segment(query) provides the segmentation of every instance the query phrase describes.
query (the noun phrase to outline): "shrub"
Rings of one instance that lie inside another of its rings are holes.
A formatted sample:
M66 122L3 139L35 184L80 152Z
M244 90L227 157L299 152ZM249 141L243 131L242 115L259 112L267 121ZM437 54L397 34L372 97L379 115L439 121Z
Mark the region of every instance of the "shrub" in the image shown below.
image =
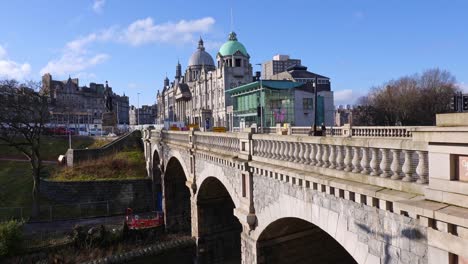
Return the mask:
M23 222L18 221L14 220L4 222L0 222L0 257L7 256L11 256L20 253L22 249L23 243Z

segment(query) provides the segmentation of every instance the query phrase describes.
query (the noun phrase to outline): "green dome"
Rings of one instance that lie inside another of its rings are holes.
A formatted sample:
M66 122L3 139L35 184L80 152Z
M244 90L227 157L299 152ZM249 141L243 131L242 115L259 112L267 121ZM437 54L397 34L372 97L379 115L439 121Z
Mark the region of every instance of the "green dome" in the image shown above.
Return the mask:
M238 51L239 51L244 55L248 57L249 56L246 49L243 44L237 41L236 33L232 32L229 34L229 38L227 42L222 45L218 53L222 56L227 56L232 55Z

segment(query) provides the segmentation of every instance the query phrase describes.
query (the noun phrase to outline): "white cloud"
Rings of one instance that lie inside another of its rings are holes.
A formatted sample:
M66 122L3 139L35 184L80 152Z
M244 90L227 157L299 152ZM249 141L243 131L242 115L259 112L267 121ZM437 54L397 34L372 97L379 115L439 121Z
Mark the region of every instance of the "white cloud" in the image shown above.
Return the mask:
M78 53L66 52L58 59L50 61L48 63L45 67L40 70L41 75L46 73L50 73L53 75L65 76L73 73L75 74L102 63L109 59L111 57L107 54L102 53L91 56L82 55Z
M101 13L105 4L105 0L94 0L92 8L95 13Z
M21 64L7 58L7 53L5 48L3 48L0 44L0 78L4 78L22 80L26 78L30 73L31 71L31 67L29 63L25 63Z
M181 20L176 23L169 22L160 24L154 24L153 19L149 18L134 21L128 27L122 28L114 26L98 32L94 32L66 43L61 55L59 58L51 60L40 71L41 75L47 73L58 75L63 77L72 74L77 74L104 62L110 58L110 55L103 53L91 53L89 47L96 42L117 42L124 43L135 46L152 43L185 43L193 41L195 34L209 32L215 21L212 17L207 17L194 20Z
M49 61L45 67L40 70L40 74L50 73L53 75L66 76L72 74L80 74L83 76L92 76L95 74L83 72L81 72L106 61L110 58L110 55L104 53L100 53L92 55L89 54L88 46L97 41L106 41L110 39L113 33L113 28L96 33L93 33L66 43L65 47L60 58Z
M195 20L181 20L176 23L169 22L161 24L154 24L153 19L149 17L144 19L138 20L130 24L122 33L119 37L119 40L134 46L137 46L149 43L184 43L192 41L195 33L205 33L211 30L211 28L215 22L214 18L210 17L207 17Z
M346 90L336 91L334 93L334 101L335 105L343 105L350 104L354 103L356 99L358 96L350 89L344 89Z

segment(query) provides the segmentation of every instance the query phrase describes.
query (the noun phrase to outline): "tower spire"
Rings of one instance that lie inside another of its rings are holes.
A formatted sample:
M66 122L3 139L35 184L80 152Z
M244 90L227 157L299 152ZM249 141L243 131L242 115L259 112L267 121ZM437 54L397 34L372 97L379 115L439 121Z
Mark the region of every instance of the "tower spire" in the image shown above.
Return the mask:
M201 35L198 43L198 49L203 50L205 50L204 45L204 43L202 38Z

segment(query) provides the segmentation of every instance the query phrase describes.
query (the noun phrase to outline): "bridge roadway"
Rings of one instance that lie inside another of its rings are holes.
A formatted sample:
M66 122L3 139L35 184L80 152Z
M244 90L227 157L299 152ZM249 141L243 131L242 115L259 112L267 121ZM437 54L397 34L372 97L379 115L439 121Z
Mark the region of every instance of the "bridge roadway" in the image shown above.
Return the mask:
M196 238L199 263L391 263L430 263L445 264L468 263L468 183L457 179L458 164L468 152L468 130L458 128L428 127L399 129L379 128L354 128L348 131L338 131L339 136L314 137L298 135L257 134L253 131L233 133L214 133L210 132L143 130L143 139L148 175L152 178L155 204L162 203L167 231L190 234Z

